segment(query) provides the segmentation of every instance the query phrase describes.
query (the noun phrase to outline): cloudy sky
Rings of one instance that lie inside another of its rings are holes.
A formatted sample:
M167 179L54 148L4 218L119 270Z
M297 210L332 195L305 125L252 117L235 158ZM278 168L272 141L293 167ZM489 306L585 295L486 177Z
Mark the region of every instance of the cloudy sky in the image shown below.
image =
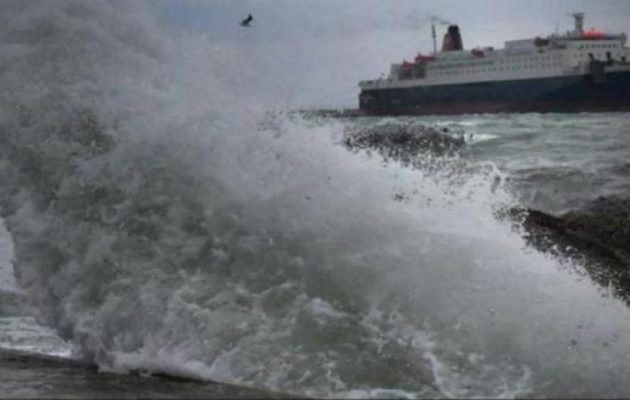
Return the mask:
M278 102L299 106L322 106L355 105L359 80L373 78L387 72L390 63L412 58L420 51L428 54L432 48L429 17L435 15L459 25L462 32L465 47L489 46L502 47L505 40L548 35L557 30L563 32L572 28L573 22L568 13L579 11L586 12L586 28L595 27L615 32L630 32L630 1L622 0L342 0L156 0L161 18L170 29L203 35L238 50L252 63L256 64L259 74L260 89L277 93ZM237 23L249 13L254 14L253 28L241 28ZM438 37L442 36L445 28L438 25Z

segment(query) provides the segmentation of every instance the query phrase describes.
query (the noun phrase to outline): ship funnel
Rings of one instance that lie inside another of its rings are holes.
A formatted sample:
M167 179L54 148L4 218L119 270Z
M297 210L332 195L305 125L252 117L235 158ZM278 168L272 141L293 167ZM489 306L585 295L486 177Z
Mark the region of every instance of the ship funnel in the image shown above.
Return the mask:
M447 32L444 36L443 42L442 51L454 51L463 50L463 44L461 35L459 29L458 25L450 25Z

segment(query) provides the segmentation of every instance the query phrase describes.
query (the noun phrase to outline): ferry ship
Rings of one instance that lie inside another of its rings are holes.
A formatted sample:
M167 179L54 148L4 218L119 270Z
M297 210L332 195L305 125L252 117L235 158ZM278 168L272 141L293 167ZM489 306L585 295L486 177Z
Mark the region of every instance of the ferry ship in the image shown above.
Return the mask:
M414 61L392 64L389 76L385 78L360 82L359 107L363 113L378 115L436 115L474 113L615 111L630 110L630 50L626 45L626 34L616 34L594 29L584 30L584 13L573 13L574 29L565 33L520 40L506 41L504 49L480 48L465 51L458 25L450 25L444 37L441 51L437 52L435 28L432 24L434 51L432 55L418 54Z

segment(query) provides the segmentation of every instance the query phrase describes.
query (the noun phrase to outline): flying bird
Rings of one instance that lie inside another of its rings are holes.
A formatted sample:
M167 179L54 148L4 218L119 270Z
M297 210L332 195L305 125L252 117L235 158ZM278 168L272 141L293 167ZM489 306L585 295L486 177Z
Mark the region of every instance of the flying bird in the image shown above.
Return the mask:
M253 18L251 14L249 14L246 18L241 21L240 25L244 27L251 27L251 23L253 20Z

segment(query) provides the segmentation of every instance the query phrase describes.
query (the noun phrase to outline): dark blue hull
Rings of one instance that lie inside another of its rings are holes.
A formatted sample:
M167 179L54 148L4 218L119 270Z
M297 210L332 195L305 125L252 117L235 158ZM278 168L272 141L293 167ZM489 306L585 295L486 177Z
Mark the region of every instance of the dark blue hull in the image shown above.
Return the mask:
M419 86L413 87L370 90L362 90L359 100L361 110L367 114L388 115L410 114L415 115L440 114L488 113L507 112L569 112L592 111L630 111L630 71L623 72L608 72L602 76L588 75L504 81L435 86Z

